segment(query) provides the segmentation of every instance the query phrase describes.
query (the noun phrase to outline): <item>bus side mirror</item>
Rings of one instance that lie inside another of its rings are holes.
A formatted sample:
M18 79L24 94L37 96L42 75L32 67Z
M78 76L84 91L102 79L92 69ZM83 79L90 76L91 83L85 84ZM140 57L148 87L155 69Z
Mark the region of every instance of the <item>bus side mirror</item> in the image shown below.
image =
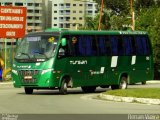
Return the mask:
M62 47L66 46L67 43L66 38L62 38L61 43Z

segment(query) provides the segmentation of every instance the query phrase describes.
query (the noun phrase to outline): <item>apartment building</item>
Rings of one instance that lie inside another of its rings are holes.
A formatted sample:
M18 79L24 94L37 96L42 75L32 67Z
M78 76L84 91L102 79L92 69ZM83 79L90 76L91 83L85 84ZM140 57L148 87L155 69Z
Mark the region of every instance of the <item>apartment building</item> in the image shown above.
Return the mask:
M9 6L7 5L16 6L20 6L27 7L27 18L26 29L26 33L31 32L37 31L41 31L45 26L45 22L46 18L42 15L46 14L43 12L43 8L45 8L45 6L44 2L46 2L49 0L1 0L0 2L0 6Z
M97 11L97 3L96 3L92 0L74 0L52 0L52 28L62 28L73 29L77 29L79 27L83 26L85 23L85 18L88 17L94 17L96 15Z

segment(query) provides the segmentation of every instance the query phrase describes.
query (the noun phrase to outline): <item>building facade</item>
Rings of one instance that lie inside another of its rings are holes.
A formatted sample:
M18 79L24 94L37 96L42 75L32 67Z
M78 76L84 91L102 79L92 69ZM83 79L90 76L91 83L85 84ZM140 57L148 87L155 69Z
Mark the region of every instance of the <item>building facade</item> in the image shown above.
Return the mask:
M52 28L62 28L73 29L77 29L78 27L82 27L85 23L85 18L88 17L94 17L97 13L97 3L96 3L92 0L84 0L86 1L78 0L52 0Z

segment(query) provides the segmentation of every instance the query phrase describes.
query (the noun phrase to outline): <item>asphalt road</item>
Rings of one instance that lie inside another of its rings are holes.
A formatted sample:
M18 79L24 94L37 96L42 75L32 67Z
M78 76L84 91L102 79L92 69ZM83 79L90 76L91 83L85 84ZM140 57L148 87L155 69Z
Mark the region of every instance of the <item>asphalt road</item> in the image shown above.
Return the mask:
M82 93L81 89L79 88L69 90L69 94L67 95L60 95L58 90L34 90L34 94L30 95L26 95L24 92L23 88L13 88L13 86L2 86L4 87L0 87L0 113L4 113L23 114L160 114L160 106L158 105L151 105L135 103L128 103L120 102L106 101L94 99L93 98L97 96L99 93L110 89L101 89L96 92L97 93L91 94L86 94ZM139 85L135 85L129 86L129 88L136 87L159 87L160 83L156 84Z

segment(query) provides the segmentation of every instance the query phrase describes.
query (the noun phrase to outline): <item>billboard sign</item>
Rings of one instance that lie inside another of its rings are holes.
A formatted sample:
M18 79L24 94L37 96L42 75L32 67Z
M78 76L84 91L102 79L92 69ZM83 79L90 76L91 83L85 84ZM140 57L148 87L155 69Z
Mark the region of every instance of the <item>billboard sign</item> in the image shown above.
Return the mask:
M25 35L26 19L26 7L22 7L8 6L0 6L0 38L21 38Z

